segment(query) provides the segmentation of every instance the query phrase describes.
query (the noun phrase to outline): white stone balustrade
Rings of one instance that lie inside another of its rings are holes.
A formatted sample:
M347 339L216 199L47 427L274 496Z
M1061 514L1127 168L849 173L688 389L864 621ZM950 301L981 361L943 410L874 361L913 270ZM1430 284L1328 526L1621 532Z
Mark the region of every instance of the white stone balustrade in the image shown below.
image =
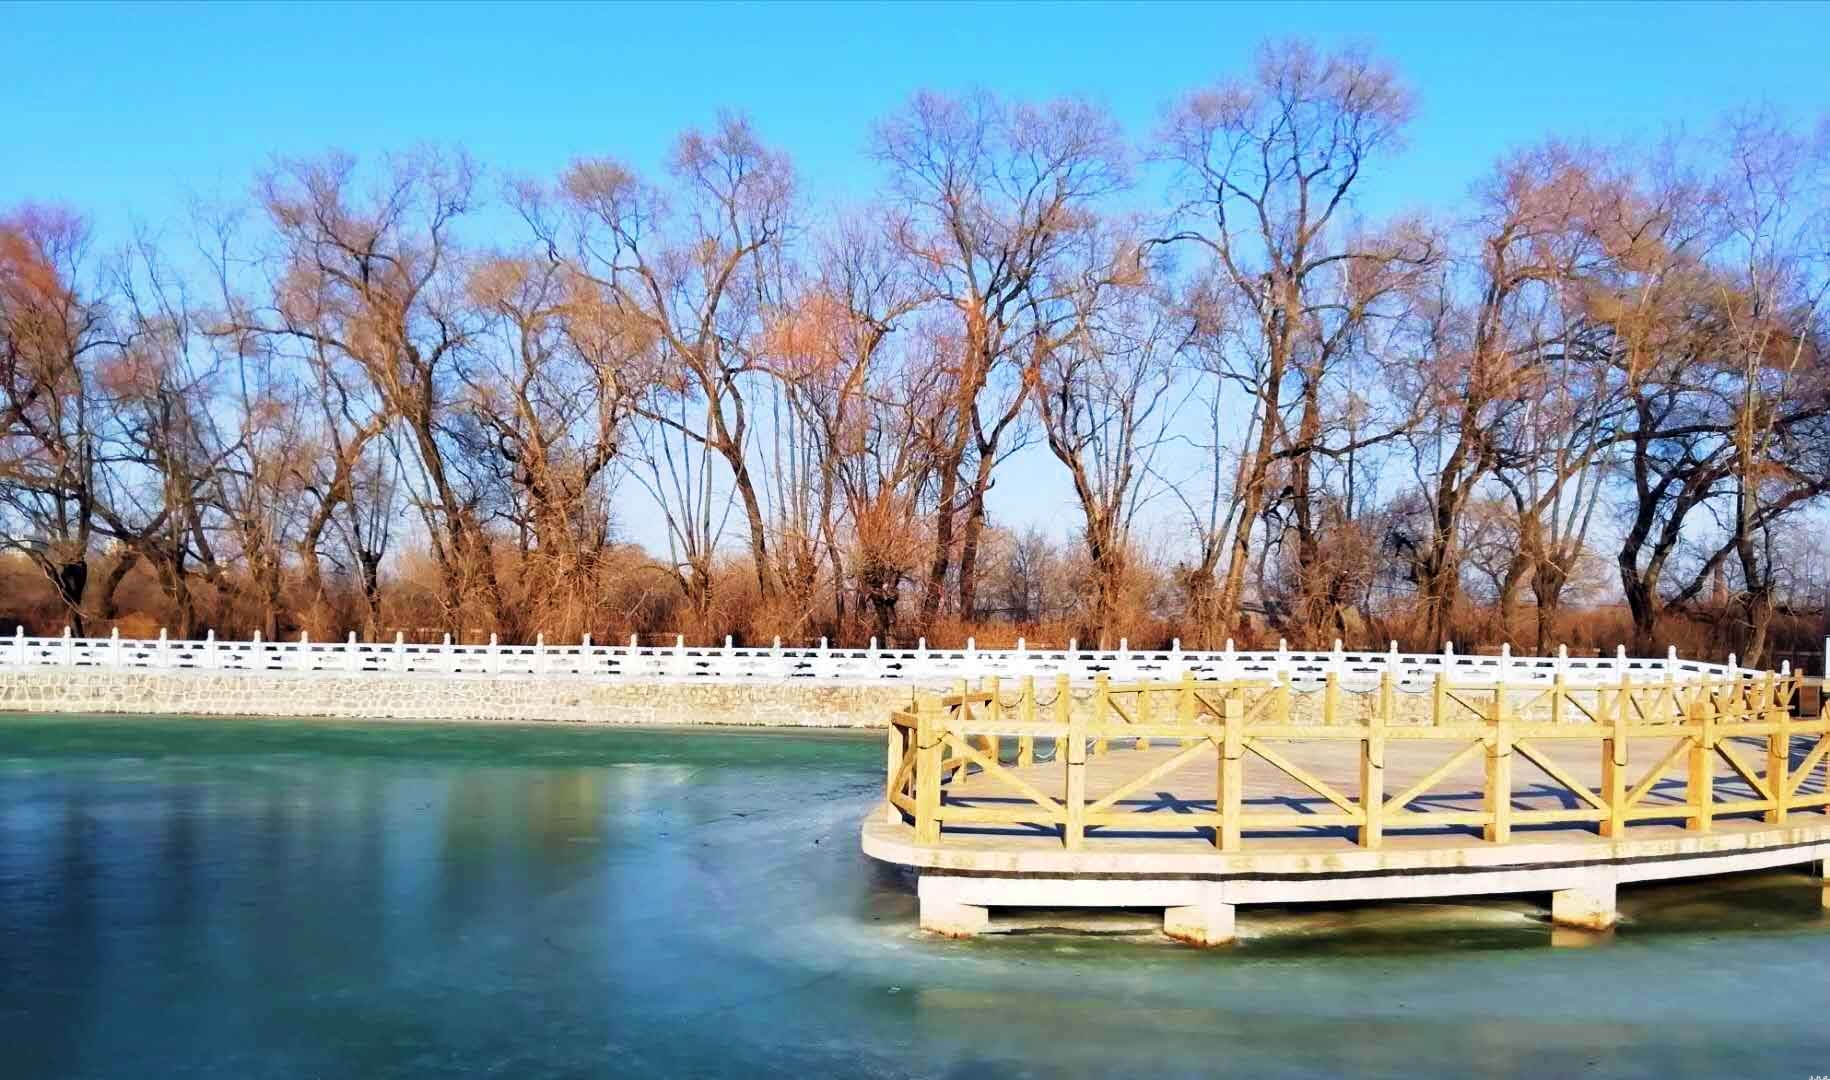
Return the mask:
M1133 650L1123 640L1117 649L1034 649L1020 639L1013 650L981 649L970 639L965 648L882 647L874 640L864 648L783 646L779 639L766 648L735 647L728 638L717 645L689 645L682 637L669 646L534 643L473 645L408 643L398 635L391 642L311 641L218 640L212 631L204 640L104 638L32 637L20 632L0 646L0 668L184 669L231 672L409 673L427 675L536 677L579 676L631 682L691 681L736 683L798 681L837 685L916 683L943 684L960 679L1053 679L1063 674L1078 684L1102 674L1119 681L1179 677L1185 670L1202 679L1288 679L1296 689L1313 688L1333 673L1342 689L1370 690L1388 670L1402 690L1422 691L1441 673L1455 682L1551 683L1560 673L1568 686L1591 686L1700 674L1721 678L1762 676L1760 669L1681 658L1673 651L1660 658L1629 658L1623 649L1604 657L1550 656L1474 655L1447 647L1438 654L1343 650L1299 651L1282 646L1272 651L1216 650Z

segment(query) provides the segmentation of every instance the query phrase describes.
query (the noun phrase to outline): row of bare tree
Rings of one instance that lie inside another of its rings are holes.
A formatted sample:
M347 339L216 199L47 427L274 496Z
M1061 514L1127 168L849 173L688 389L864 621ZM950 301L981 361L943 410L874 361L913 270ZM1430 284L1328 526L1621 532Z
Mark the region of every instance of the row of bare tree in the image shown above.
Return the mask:
M813 213L788 158L737 116L680 137L659 179L607 158L579 159L554 180L489 181L462 153L422 150L362 166L343 155L275 164L243 205L203 212L182 241L149 234L102 253L76 214L28 205L0 221L0 540L38 568L69 621L118 618L124 582L154 582L159 618L187 635L206 623L326 632L409 623L555 637L668 625L697 635L907 637L1000 614L1041 619L1020 561L1053 558L991 518L993 485L1032 483L1044 451L1071 482L1074 601L1055 616L1087 640L1153 625L1205 646L1241 631L1248 612L1296 640L1449 637L1471 604L1491 604L1506 635L1535 610L1535 647L1551 647L1564 604L1625 597L1636 648L1653 649L1667 611L1732 618L1743 653L1760 655L1776 613L1820 600L1800 566L1830 486L1830 162L1825 139L1761 112L1737 115L1707 136L1611 152L1553 140L1506 156L1458 208L1370 215L1413 109L1410 91L1373 55L1267 46L1251 73L1185 96L1138 145L1097 105L922 93L876 127L870 146L886 184L866 209ZM633 517L666 548L644 553L619 540Z

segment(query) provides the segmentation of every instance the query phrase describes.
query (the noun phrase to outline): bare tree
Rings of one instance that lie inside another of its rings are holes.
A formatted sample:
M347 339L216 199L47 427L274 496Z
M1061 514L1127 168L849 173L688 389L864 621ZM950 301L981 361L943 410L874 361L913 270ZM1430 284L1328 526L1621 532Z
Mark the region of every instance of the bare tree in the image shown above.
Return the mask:
M97 363L117 348L108 310L100 297L82 286L90 234L86 223L72 213L47 207L27 206L0 218L0 546L25 553L51 584L73 628L82 632L95 528L97 488L96 428L101 419L92 378Z
M764 145L746 119L727 114L712 133L689 131L678 140L669 169L679 189L673 200L645 184L624 165L605 159L575 161L553 195L526 184L519 195L521 213L555 258L565 258L576 273L600 286L622 316L641 324L667 362L656 366L658 380L634 407L651 430L644 436L649 449L667 461L667 482L652 485L683 544L687 590L709 604L709 568L721 516L711 509L713 477L694 457L714 457L723 464L744 517L758 588L766 599L776 593L760 486L752 470L754 384L765 377L760 352L768 311L782 303L782 260L794 223L795 179L787 156Z
M1102 640L1116 632L1117 603L1130 568L1135 517L1149 496L1155 458L1175 413L1176 362L1187 330L1174 310L1148 288L1133 245L1123 244L1113 261L1118 272L1111 283L1090 282L1079 300L1080 311L1074 330L1039 356L1034 366L1035 400L1050 451L1069 472L1083 518L1082 532L1093 573L1090 636Z
M633 385L646 376L638 359L650 346L642 327L620 318L616 304L604 302L596 285L555 262L530 258L500 257L481 262L471 273L469 287L473 301L488 319L457 367L466 391L461 403L481 437L478 455L505 490L500 500L516 534L523 562L521 612L524 619L543 610L565 608L563 620L547 628L574 637L587 631L587 620L567 584L588 579L610 542L609 481L636 398Z
M458 382L455 371L460 352L479 330L481 319L464 288L464 257L456 238L457 223L472 209L477 169L466 157L427 151L388 159L372 190L364 192L354 159L336 154L317 161L286 161L260 181L260 203L277 242L274 298L242 330L296 339L313 355L324 356L319 378L331 378L329 364L347 363L360 373L411 455L417 504L426 525L448 619L469 607L493 625L505 620L480 503L485 493L467 478L451 404ZM357 421L340 458L354 463L370 438L369 424ZM345 491L352 465L333 468L328 490Z
M929 303L952 313L961 348L948 373L952 397L935 427L932 452L938 484L933 550L923 586L919 621L929 625L939 611L949 570L958 577L957 610L970 619L975 603L977 550L986 519L985 501L997 462L1018 441L1028 387L1020 371L1040 339L1058 335L1072 308L1057 301L1078 287L1081 271L1072 258L1087 249L1081 236L1095 226L1094 209L1127 182L1126 156L1116 125L1103 110L1071 99L1042 105L1010 104L984 93L955 98L924 91L877 127L874 152L889 168L892 191L909 207L892 229Z
M1163 242L1194 245L1212 259L1212 302L1227 305L1250 332L1240 332L1230 376L1247 387L1252 444L1240 457L1229 543L1202 563L1226 564L1212 616L1221 627L1232 626L1240 608L1253 533L1273 496L1281 446L1310 444L1320 417L1320 369L1302 369L1318 331L1345 344L1354 329L1342 318L1330 271L1361 260L1384 266L1403 254L1387 247L1361 248L1341 225L1365 166L1395 147L1410 113L1410 95L1387 65L1356 49L1325 55L1298 41L1261 48L1252 76L1189 95L1175 106L1159 139L1159 152L1175 169L1180 202L1173 217L1178 227ZM1298 398L1312 400L1318 408L1299 408L1300 426L1293 434L1285 421L1293 382Z

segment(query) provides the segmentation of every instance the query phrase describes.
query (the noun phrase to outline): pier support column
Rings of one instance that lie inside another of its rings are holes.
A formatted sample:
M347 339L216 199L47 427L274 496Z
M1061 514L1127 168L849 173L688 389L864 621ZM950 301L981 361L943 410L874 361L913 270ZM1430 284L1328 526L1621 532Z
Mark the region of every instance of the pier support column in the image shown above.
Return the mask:
M1197 903L1185 906L1166 907L1164 911L1164 932L1167 936L1189 944L1206 947L1230 944L1236 940L1235 914L1234 905L1222 901L1220 887L1216 884L1207 887Z
M1594 930L1611 929L1617 921L1616 884L1612 877L1597 877L1582 885L1552 892L1552 922L1557 925Z
M946 876L922 874L918 880L919 923L920 929L954 938L968 938L984 931L989 926L989 909L984 906L967 904L960 901L959 880Z

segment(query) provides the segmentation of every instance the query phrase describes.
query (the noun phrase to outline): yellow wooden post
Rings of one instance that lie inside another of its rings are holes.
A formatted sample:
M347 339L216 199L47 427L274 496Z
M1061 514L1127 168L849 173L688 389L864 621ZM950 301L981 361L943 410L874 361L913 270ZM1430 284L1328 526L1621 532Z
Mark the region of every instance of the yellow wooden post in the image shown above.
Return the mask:
M1086 798L1085 792L1087 752L1086 719L1084 713L1067 710L1068 727L1066 754L1065 807L1064 846L1070 850L1081 848L1084 838ZM1066 699L1066 688L1064 684L1062 701Z
M1237 851L1241 848L1243 795L1242 786L1244 744L1244 705L1239 693L1233 692L1226 696L1223 706L1223 728L1216 805L1222 820L1217 833L1221 850L1229 852Z
M1688 759L1687 799L1690 804L1686 830L1706 833L1713 831L1713 765L1711 760L1716 737L1715 724L1715 689L1711 680L1705 675L1693 704L1691 717L1687 719L1686 726L1695 732Z
M988 720L994 726L1000 723L1002 719L1001 683L998 676L993 675L984 680L989 692ZM985 753L989 760L996 762L1001 761L1001 738L994 732L986 732L983 737Z
M885 792L886 804L885 820L891 824L900 823L902 811L893 803L897 793L896 780L900 772L904 756L907 729L898 725L892 720L888 733Z
M1322 722L1325 727L1335 725L1339 719L1337 710L1339 692L1337 672L1329 671L1325 677L1322 713Z
M961 743L970 743L969 730L973 717L970 705L967 700L970 684L964 679L956 680L954 689L956 703L954 717L958 737ZM969 774L969 764L962 754L961 759L951 775L955 782Z
M915 776L916 794L915 839L918 844L934 845L940 842L941 823L938 816L942 801L941 783L942 741L943 723L939 701L934 696L924 696L918 703Z
M1030 725L1036 722L1036 700L1034 679L1033 675L1024 675L1021 686L1020 720L1023 724ZM1034 764L1034 736L1027 732L1018 739L1017 766L1027 766Z
M1620 688L1613 702L1614 707L1605 711L1604 721L1610 729L1603 741L1602 768L1602 796L1609 809L1609 817L1600 823L1601 836L1618 837L1624 834L1626 827L1626 767L1628 763L1628 741L1626 730L1631 689L1630 677L1623 671ZM1599 708L1607 701L1605 691L1598 690L1596 700Z
M1779 707L1773 675L1770 671L1765 677L1760 700L1759 718L1763 721L1778 724L1777 729L1768 735L1767 765L1765 779L1774 805L1765 815L1766 822L1778 824L1786 822L1789 799L1787 793L1790 766L1791 722L1790 710Z
M1431 722L1433 726L1440 726L1444 723L1447 692L1446 674L1438 670L1433 680L1432 689L1432 699Z
M1193 673L1184 669L1180 675L1177 700L1176 720L1179 725L1191 726L1195 723L1196 713L1196 686ZM1190 741L1185 738L1184 743Z
M1136 721L1140 724L1148 725L1152 722L1154 715L1154 709L1152 699L1152 690L1144 689L1137 694L1137 700L1135 716ZM1146 736L1140 736L1135 743L1135 749L1146 750L1150 748L1150 739Z
M1069 676L1063 672L1056 676L1056 693L1053 708L1055 722L1058 727L1058 733L1055 740L1055 761L1066 762L1065 750L1072 705Z
M1488 738L1484 800L1484 810L1492 818L1483 826L1484 839L1497 843L1509 843L1512 811L1512 724L1505 683L1497 683L1492 713L1492 730Z
M1095 677L1095 692L1092 711L1093 723L1103 730L1109 720L1109 707L1110 697L1108 676L1102 672ZM1107 740L1102 733L1094 739L1092 751L1095 757L1107 751Z
M1362 744L1361 775L1361 800L1365 821L1359 832L1360 846L1377 849L1382 843L1382 823L1384 800L1384 778L1385 730L1395 706L1394 688L1390 671L1381 672L1378 701L1368 720L1365 740Z

